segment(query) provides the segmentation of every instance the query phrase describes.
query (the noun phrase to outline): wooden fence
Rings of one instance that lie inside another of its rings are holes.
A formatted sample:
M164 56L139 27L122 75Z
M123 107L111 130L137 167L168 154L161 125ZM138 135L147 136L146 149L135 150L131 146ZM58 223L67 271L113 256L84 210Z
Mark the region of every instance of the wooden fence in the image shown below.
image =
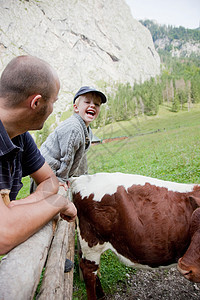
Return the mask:
M44 267L45 269L39 293L36 297L36 299L43 300L59 300L64 299L68 300L72 299L73 285L73 268L69 273L64 273L64 267L65 259L68 258L73 261L74 259L74 247L75 225L74 223L69 223L61 219L59 219L54 233L52 223L50 222L38 232L31 237L26 241L15 248L2 258L0 265L0 300L26 300L33 299L40 280L41 274ZM60 188L59 193L64 194L64 190Z

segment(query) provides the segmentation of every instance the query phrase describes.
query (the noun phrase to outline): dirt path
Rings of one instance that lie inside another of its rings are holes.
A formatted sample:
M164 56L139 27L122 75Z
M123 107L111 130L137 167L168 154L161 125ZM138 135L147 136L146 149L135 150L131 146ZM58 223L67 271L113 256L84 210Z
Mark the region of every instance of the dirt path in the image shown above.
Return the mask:
M188 281L182 277L176 269L176 267L172 267L171 269L165 270L159 270L159 269L151 271L143 270L138 270L137 273L130 278L127 279L127 285L122 285L119 283L117 294L107 296L106 299L114 300L115 299L121 300L125 299L134 300L140 300L151 299L155 300L159 299L166 300L200 300L200 283L196 284Z

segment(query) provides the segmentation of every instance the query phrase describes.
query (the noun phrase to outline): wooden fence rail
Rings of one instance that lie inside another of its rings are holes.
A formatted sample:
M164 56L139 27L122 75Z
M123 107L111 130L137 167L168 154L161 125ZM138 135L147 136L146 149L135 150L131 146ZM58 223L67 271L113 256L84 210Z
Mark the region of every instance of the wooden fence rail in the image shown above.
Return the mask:
M2 258L0 265L0 300L29 300L33 299L39 282L42 270L45 266L45 270L39 294L36 297L36 299L43 300L43 299L54 300L64 299L68 300L72 299L73 285L73 268L69 273L64 273L64 265L66 257L73 261L74 257L74 247L75 225L74 223L69 223L59 218L55 232L53 234L53 229L52 222L50 222L38 232L31 237L26 241L15 248ZM59 193L64 194L64 191L61 186Z

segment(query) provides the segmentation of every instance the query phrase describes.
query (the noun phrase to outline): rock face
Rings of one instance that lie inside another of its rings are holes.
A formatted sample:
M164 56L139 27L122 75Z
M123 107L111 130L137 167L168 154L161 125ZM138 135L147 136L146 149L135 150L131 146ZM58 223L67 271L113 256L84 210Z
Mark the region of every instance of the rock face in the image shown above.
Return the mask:
M166 38L161 39L157 39L154 43L155 46L157 50L163 50L169 47L171 48L170 52L173 58L174 57L189 57L193 54L200 55L200 43L192 40L187 42L183 42L182 40L174 40L170 41L170 39L166 37Z
M66 103L71 102L74 93L83 85L92 85L98 87L104 88L106 83L107 87L113 86L113 82L120 82L124 83L128 82L132 85L136 82L143 81L159 74L160 70L160 59L155 49L150 32L140 23L132 18L130 9L124 0L16 0L0 0L0 73L5 66L14 56L26 54L37 56L49 62L57 71L61 81L61 87L60 100L56 110L61 111L66 108Z

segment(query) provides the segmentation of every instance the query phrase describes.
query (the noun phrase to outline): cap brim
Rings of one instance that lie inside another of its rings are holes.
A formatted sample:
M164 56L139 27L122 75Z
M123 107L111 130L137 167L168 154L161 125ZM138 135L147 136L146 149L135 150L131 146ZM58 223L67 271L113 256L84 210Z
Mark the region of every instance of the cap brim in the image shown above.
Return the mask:
M98 91L93 91L96 93L101 97L101 101L102 103L106 103L107 102L107 98L106 97L102 92Z
M78 93L77 94L74 98L73 102L75 102L76 99L80 96L86 94L90 92L94 92L98 94L101 98L101 102L104 103L108 102L107 101L107 99L105 95L101 92L95 89L89 89L88 87L88 89L82 92Z

